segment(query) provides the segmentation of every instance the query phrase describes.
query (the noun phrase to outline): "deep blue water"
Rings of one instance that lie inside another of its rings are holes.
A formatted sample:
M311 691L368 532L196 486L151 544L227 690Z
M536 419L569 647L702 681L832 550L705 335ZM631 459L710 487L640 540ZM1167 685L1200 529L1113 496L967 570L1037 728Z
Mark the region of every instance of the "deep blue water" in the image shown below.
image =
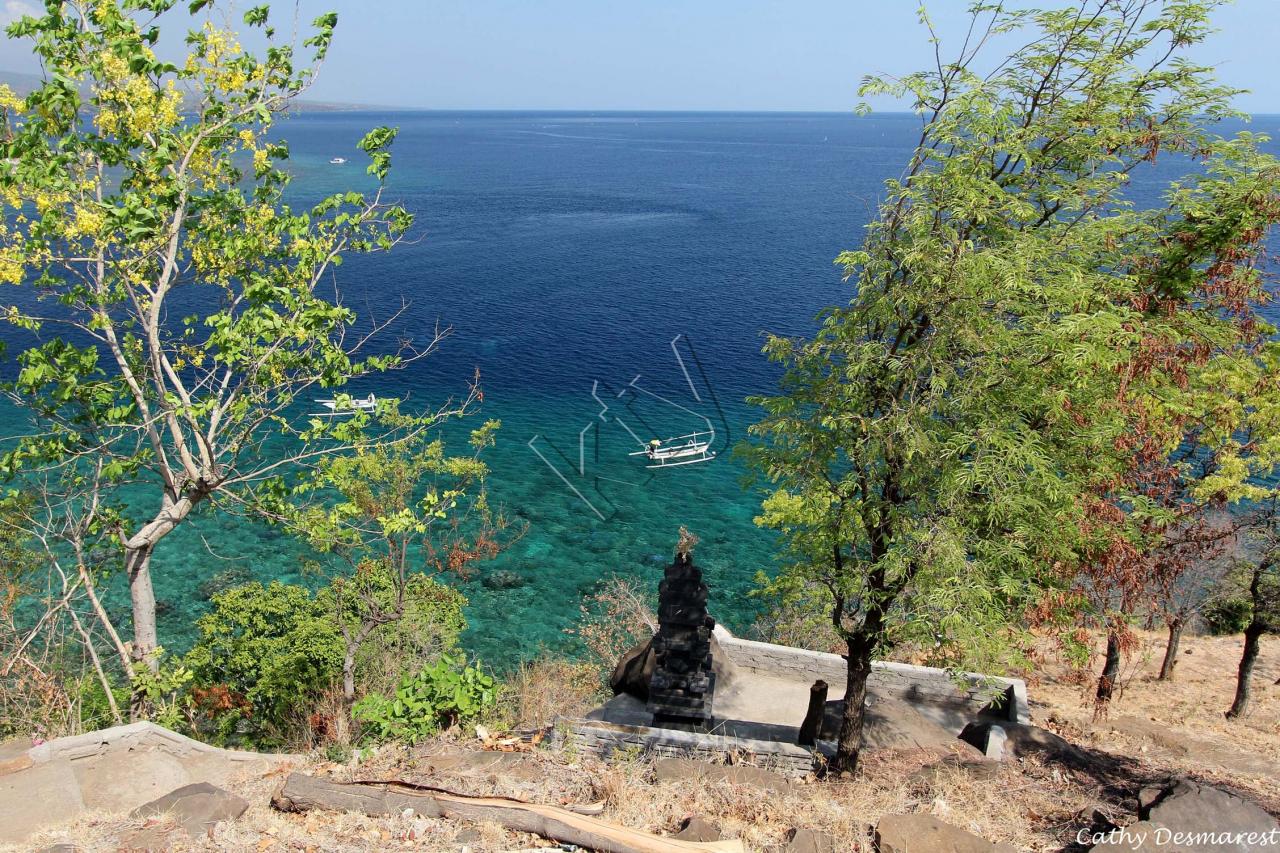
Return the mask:
M773 389L777 372L759 354L765 332L804 333L820 310L851 295L831 260L858 244L886 179L901 172L919 128L909 115L385 113L302 114L280 125L293 150L294 191L300 203L331 191L369 184L355 144L368 128L384 123L400 127L388 196L417 213L413 240L388 255L349 258L335 273L346 302L364 315L385 316L404 296L413 303L396 332L423 337L439 321L454 333L433 357L353 391L407 396L413 405L429 406L460 392L478 367L485 395L482 415L503 420L498 447L490 454L492 499L529 527L526 536L462 587L470 599L468 644L498 666L549 648L568 648L582 598L600 579L616 572L655 586L681 523L702 537L697 555L712 588L712 613L735 629L751 619L753 577L772 566L775 541L752 523L760 496L742 487L743 467L727 452L756 416L743 398ZM257 577L301 580L302 551L294 541L237 518L206 513L166 540L155 557L163 640L180 650L190 641L192 620L206 605L197 588L209 576L239 564ZM703 464L653 472L625 454L638 448L627 428L643 440L703 430L708 417L717 431L718 459ZM517 573L523 584L510 589L490 589L481 579L499 570ZM1276 132L1280 119L1266 116L1252 129ZM603 420L592 389L609 407Z

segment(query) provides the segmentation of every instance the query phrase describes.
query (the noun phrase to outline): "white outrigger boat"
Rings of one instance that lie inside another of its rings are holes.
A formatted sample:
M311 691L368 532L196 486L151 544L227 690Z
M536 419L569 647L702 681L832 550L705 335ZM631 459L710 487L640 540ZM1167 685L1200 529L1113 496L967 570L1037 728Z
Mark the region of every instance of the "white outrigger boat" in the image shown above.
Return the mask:
M376 408L377 402L375 395L371 393L367 398L353 398L341 401L334 399L318 399L314 401L328 411L317 413L324 416L344 416L353 414L357 411L373 412Z
M629 456L645 456L651 462L645 467L652 468L672 467L697 463L713 459L716 454L709 448L715 437L714 430L706 432L699 432L663 440L653 439L641 450L629 454Z

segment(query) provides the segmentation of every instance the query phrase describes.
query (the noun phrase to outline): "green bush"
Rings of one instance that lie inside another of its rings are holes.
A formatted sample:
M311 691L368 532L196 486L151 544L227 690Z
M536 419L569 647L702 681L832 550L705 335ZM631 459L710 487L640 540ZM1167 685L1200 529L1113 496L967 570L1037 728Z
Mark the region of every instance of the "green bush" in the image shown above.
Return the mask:
M415 743L455 723L475 719L492 709L496 702L496 687L494 679L475 665L469 665L460 657L443 655L432 664L403 678L393 697L370 693L353 706L353 715L369 738L380 741L392 740Z
M212 730L203 734L217 740L233 739L237 734L260 746L283 742L322 693L333 685L340 672L345 647L327 603L311 594L306 588L273 580L267 587L256 581L217 593L212 600L213 610L198 620L199 638L185 660L197 687L220 698L206 710Z
M1205 608L1203 615L1207 630L1214 635L1233 635L1243 632L1251 619L1252 613L1252 605L1248 599L1233 597L1226 597L1212 600Z
M363 643L356 656L355 680L361 692L393 692L402 677L412 673L425 661L457 652L460 637L466 626L463 610L467 603L466 597L455 589L422 574L413 574L407 580L404 591L404 612L400 618L375 629ZM356 576L339 578L317 594L354 636L360 629L360 613L356 603L361 600L375 602L385 612L391 610L395 600L395 592L389 571L375 564L378 570L362 571ZM343 598L347 606L339 612L335 604L335 592L345 584L348 592Z

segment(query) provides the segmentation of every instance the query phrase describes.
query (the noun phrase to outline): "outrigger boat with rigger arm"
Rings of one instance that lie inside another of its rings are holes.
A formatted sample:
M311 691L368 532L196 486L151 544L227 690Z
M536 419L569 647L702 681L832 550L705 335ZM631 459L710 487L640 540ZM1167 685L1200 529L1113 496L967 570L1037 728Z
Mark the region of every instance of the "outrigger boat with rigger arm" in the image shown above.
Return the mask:
M328 410L317 414L321 416L348 416L353 414L357 411L374 412L378 403L375 395L371 393L367 398L352 398L348 400L326 399L318 399L314 402Z
M652 439L643 450L630 453L629 456L645 456L653 463L645 466L649 468L671 467L707 461L714 458L716 454L709 449L715 437L714 430L704 432L699 432L663 440Z

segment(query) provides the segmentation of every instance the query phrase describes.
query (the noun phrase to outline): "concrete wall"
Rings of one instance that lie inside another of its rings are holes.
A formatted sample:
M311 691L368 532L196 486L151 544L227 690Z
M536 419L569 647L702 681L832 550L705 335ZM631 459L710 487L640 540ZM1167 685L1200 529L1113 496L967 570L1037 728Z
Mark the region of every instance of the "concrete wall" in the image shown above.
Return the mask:
M875 660L868 687L870 693L904 700L916 705L952 708L959 714L974 714L996 700L992 711L1011 721L1030 723L1025 684L1023 680L967 673L958 680L943 669ZM735 637L722 627L717 625L716 636L721 648L737 666L765 675L811 682L820 678L839 689L848 677L846 659L836 655L747 640Z
M575 748L603 758L608 758L619 752L635 752L665 757L683 757L721 763L729 754L752 765L766 768L791 777L801 777L813 773L814 755L812 751L794 744L640 726L630 726L590 720L569 720L564 739Z

